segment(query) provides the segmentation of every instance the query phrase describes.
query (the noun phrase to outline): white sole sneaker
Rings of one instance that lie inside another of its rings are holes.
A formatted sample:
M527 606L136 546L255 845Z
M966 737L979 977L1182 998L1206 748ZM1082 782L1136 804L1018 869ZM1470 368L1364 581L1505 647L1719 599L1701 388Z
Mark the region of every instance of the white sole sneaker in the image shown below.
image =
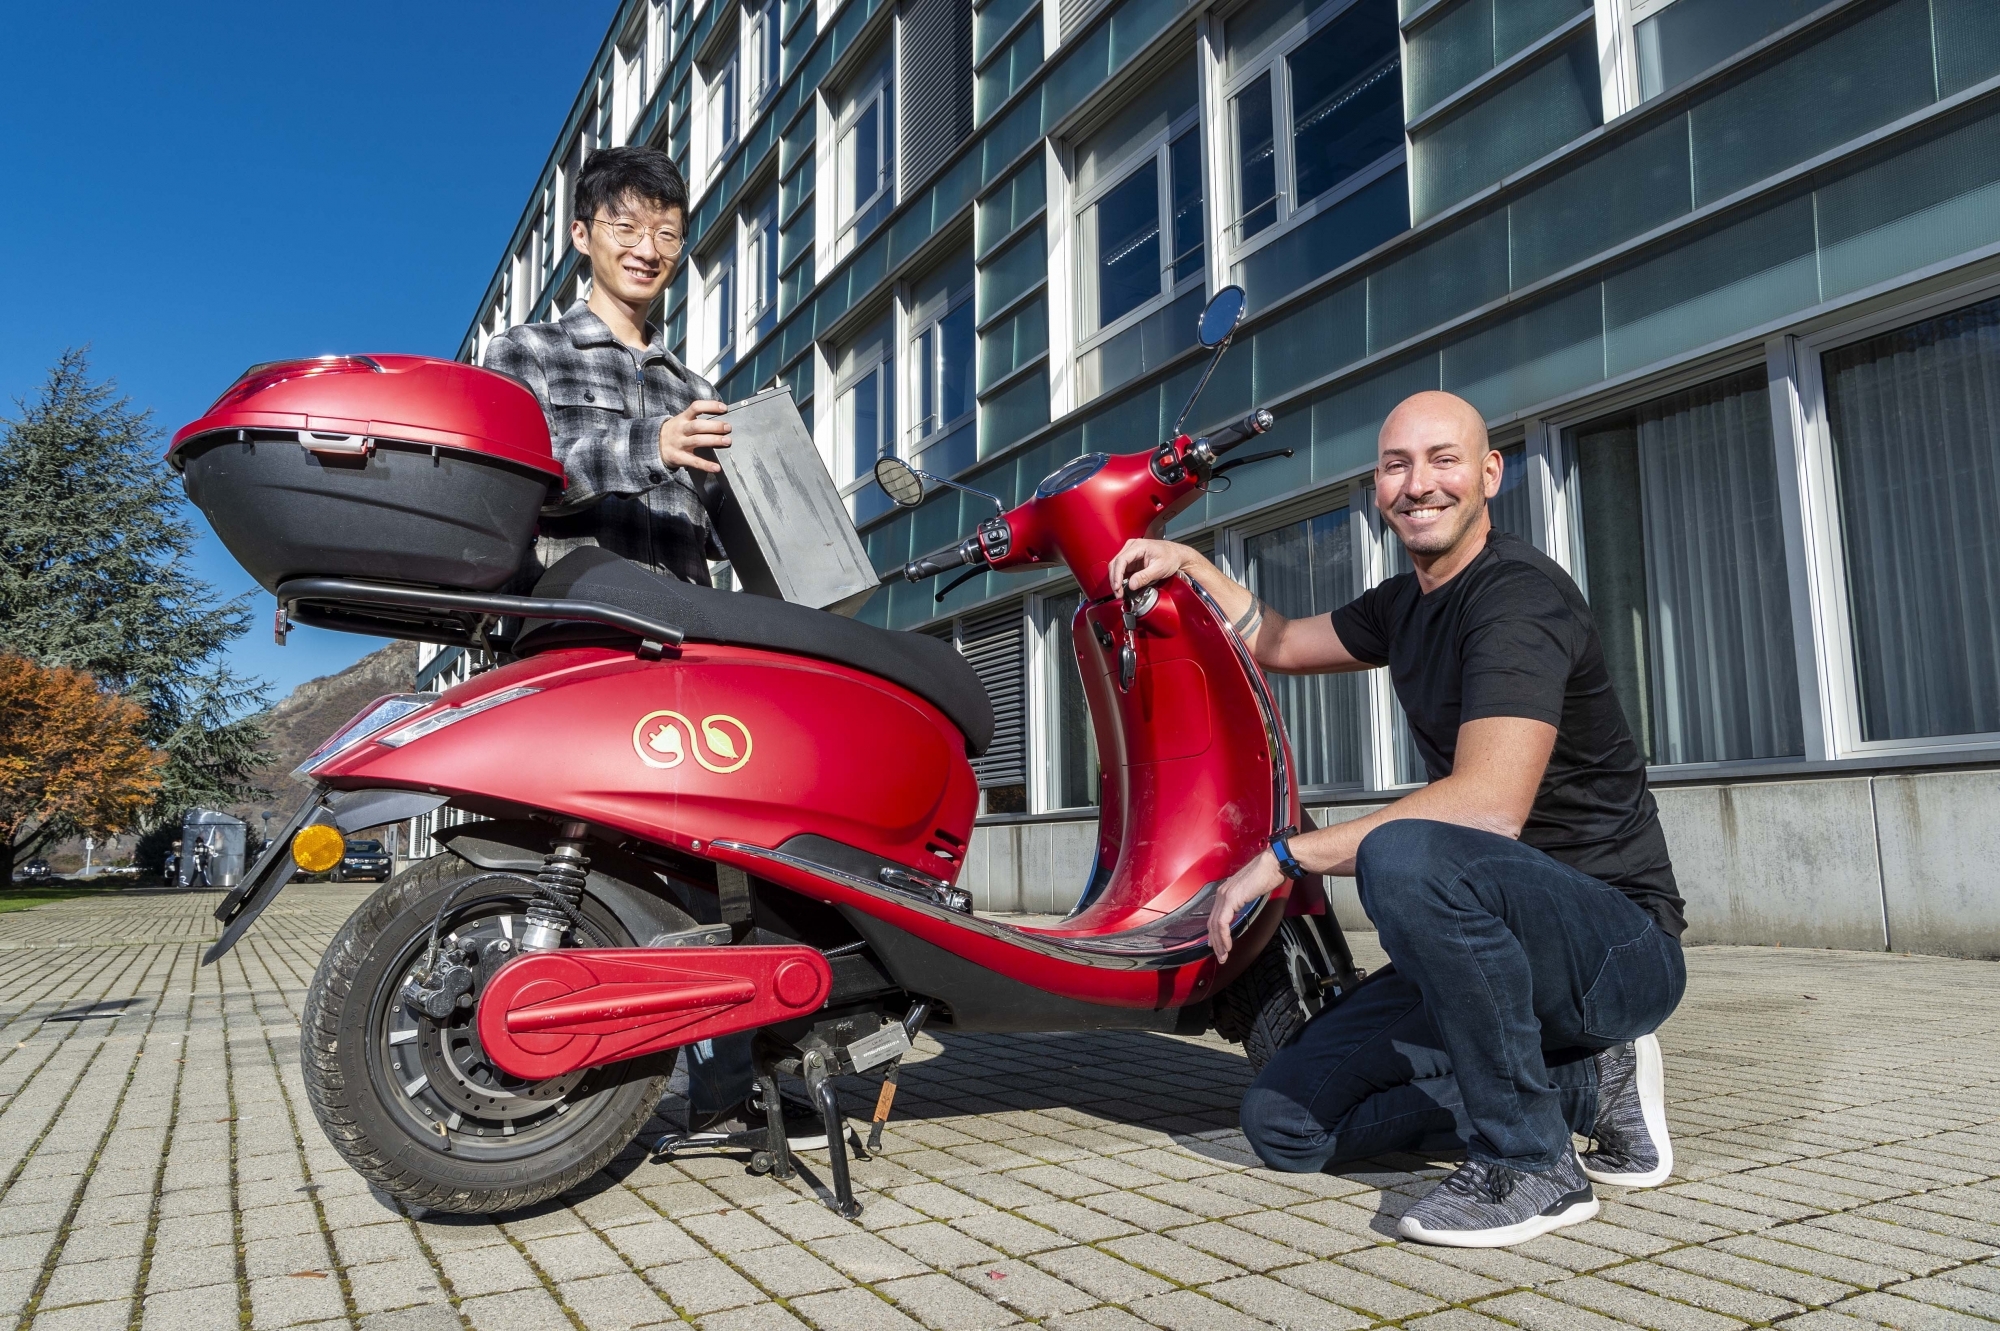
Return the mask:
M1407 1214L1398 1221L1398 1232L1402 1237L1430 1245L1466 1248L1493 1248L1513 1246L1562 1228L1596 1218L1601 1206L1593 1195L1550 1212L1511 1225L1475 1230L1430 1230Z
M1636 1080L1644 1124L1658 1155L1658 1162L1654 1168L1642 1173L1622 1173L1592 1169L1585 1161L1584 1173L1594 1183L1630 1188L1656 1187L1670 1177L1674 1160L1666 1119L1664 1097L1663 1057L1656 1035L1648 1034L1635 1040Z

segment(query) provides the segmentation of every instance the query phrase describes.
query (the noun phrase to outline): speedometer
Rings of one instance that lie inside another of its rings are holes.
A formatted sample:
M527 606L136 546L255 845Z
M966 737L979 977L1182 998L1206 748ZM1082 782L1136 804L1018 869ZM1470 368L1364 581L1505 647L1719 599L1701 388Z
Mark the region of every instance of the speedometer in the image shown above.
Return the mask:
M1071 460L1047 476L1040 484L1035 493L1036 499L1047 498L1074 488L1096 474L1108 462L1108 455L1101 453L1089 453Z

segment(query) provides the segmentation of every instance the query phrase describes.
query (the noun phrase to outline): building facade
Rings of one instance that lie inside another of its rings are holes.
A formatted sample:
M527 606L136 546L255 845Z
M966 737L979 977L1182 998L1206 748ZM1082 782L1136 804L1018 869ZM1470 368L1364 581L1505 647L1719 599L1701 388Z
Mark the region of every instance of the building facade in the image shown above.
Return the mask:
M1194 314L1221 285L1242 284L1251 312L1190 424L1212 425L1262 405L1295 455L1233 475L1173 525L1287 615L1325 612L1407 564L1371 506L1374 434L1391 406L1416 389L1448 388L1484 412L1508 464L1494 518L1568 567L1591 600L1623 703L1648 756L1697 939L1995 955L2000 948L2000 139L2000 5L1972 0L625 0L556 142L461 348L474 362L503 327L560 313L588 281L566 239L570 182L595 146L653 142L682 163L694 194L687 261L660 313L681 356L734 400L776 383L791 387L880 569L953 541L989 509L948 489L912 513L892 510L867 481L875 459L892 454L1014 503L1070 456L1156 444L1200 373ZM951 636L989 682L1001 731L978 767L986 803L967 879L985 908L1065 911L1083 882L1094 839L1095 762L1065 633L1078 593L1064 577L985 574L935 605L928 586L888 586L861 613L872 623ZM1423 779L1390 688L1381 673L1277 682L1310 800L1326 818L1354 817Z

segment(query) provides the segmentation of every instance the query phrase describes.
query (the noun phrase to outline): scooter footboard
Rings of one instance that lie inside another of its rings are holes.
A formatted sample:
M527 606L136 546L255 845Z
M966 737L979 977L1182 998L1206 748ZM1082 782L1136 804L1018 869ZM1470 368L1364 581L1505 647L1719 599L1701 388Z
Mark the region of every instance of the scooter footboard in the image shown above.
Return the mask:
M494 1064L513 1076L539 1080L807 1015L823 1006L833 986L831 968L820 952L807 946L560 950L519 955L495 973L479 1000L477 1026L484 1051Z

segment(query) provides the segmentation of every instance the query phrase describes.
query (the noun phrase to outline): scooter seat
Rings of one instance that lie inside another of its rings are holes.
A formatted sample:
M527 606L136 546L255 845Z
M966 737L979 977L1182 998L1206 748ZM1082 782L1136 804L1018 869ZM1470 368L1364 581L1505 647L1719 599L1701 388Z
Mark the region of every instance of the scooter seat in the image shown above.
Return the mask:
M607 604L682 627L690 640L786 652L835 662L879 677L909 690L934 705L962 731L969 757L979 757L992 742L996 723L991 701L975 670L951 645L926 634L880 629L843 616L763 596L714 590L657 574L600 547L581 547L562 558L539 579L531 594L537 598L582 600ZM512 650L520 656L616 632L602 628L544 621L529 625L515 640Z

